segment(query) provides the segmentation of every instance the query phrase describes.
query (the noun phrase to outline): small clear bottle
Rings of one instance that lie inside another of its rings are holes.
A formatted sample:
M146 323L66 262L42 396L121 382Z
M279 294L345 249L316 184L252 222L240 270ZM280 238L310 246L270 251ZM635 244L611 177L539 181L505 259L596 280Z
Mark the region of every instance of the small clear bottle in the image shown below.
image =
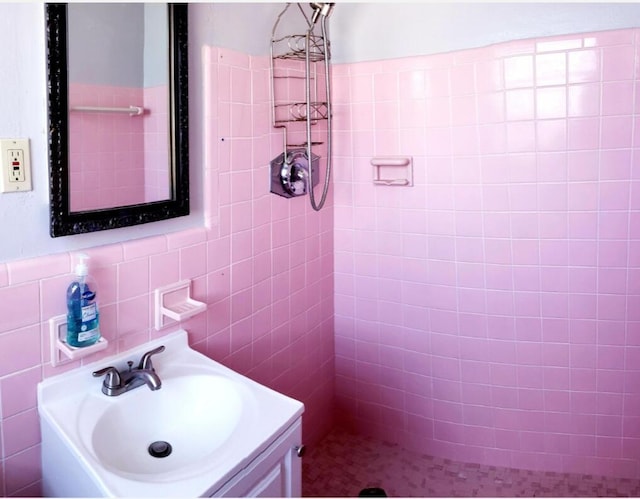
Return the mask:
M94 280L88 273L88 267L86 261L90 258L85 254L77 254L78 262L75 268L75 279L69 286L67 290L67 343L73 347L86 347L94 344L100 339L99 314L96 298L96 288Z

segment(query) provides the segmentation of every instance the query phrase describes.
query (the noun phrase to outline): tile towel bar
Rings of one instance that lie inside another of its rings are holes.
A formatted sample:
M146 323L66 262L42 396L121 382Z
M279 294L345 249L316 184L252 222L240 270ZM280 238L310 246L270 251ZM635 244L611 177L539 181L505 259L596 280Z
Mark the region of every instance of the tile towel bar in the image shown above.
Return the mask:
M373 182L375 185L396 186L413 186L413 166L412 157L408 156L390 156L388 157L374 157L369 161L373 167Z

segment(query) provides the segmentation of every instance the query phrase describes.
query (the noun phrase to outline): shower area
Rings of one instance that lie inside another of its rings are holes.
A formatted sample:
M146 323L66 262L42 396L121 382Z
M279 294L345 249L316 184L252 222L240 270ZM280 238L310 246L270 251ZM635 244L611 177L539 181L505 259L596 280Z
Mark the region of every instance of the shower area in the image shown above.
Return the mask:
M441 53L350 63L334 70L334 84L341 98L334 100L337 146L334 217L336 391L338 418L342 427L404 446L408 450L454 461L540 472L591 474L637 480L640 476L640 201L638 132L638 32L637 28L525 38ZM376 156L412 156L414 168L413 186L376 185L371 166Z

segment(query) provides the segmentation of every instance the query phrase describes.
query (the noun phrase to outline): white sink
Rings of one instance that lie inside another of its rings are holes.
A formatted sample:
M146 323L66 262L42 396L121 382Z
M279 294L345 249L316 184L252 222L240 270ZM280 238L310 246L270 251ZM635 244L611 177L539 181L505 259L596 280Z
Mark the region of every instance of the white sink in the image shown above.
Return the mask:
M130 351L43 381L38 388L38 401L43 437L43 488L46 496L200 496L212 494L266 448L270 442L299 418L304 409L301 403L260 385L189 348L186 331L180 331ZM152 391L145 385L118 396L106 396L101 391L102 379L93 378L91 372L111 364L122 370L128 360L138 361L141 354L163 344L166 351L153 356L153 365L163 384L159 390Z
M242 385L226 377L214 375L199 374L194 376L171 377L164 379L161 390L152 391L144 386L125 394L113 404L102 394L87 398L80 410L79 420L88 423L86 430L80 432L84 444L107 469L124 476L146 480L166 480L168 476L174 479L177 471L189 476L196 472L199 463L210 463L235 434L241 425L243 413L256 411L255 399L249 391L243 389ZM157 458L149 452L149 448L157 441L156 452ZM162 457L168 450L172 450L167 456Z

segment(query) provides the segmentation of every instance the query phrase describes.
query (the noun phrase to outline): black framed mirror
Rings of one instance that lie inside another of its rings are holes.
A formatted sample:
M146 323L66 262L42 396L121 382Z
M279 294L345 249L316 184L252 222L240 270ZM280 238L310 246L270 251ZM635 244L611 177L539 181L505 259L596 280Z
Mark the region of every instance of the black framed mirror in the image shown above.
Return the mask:
M132 138L123 136L128 145L120 150L121 143L112 138L112 148L119 156L107 156L104 143L99 150L80 159L93 168L99 162L103 163L104 173L84 172L80 174L71 171L72 160L78 162L78 155L69 149L74 140L74 149L88 149L95 140L77 134L89 129L92 121L112 119L104 116L122 115L117 119L129 119L129 124L123 125L130 135L134 116L145 118L162 116L162 112L140 106L131 106L131 111L115 106L107 107L95 104L70 107L70 85L76 85L71 81L69 64L71 43L69 25L69 7L77 4L46 4L48 102L50 198L50 236L55 237L99 231L147 223L189 215L188 55L187 4L167 4L164 26L149 28L147 24L143 31L166 30L167 93L164 123L159 127L166 137L166 142L157 147L162 153L146 162L166 163L166 173L154 174L165 184L163 194L141 200L134 200L130 197L115 198L111 204L103 206L78 203L73 194L72 179L84 177L86 182L82 188L88 201L99 198L98 188L102 184L109 184L109 179L115 177L128 179L149 176L149 173L136 171L142 153L133 153ZM96 97L96 91L84 89L86 101ZM71 113L83 114L82 120L73 125ZM146 189L129 185L129 191ZM104 59L96 56L93 61L98 64ZM103 19L98 19L95 26L103 25ZM146 39L145 52L151 43ZM110 34L112 40L120 35ZM107 73L118 73L107 68ZM101 4L107 7L119 4Z

